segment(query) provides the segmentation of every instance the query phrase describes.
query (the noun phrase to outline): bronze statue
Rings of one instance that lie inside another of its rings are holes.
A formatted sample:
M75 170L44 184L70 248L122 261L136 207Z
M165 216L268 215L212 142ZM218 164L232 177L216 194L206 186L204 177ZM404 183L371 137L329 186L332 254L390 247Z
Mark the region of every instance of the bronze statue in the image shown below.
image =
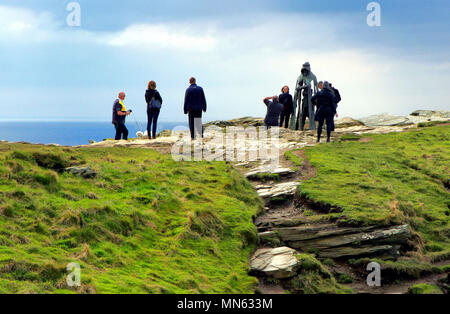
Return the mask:
M291 129L299 130L300 128L303 132L307 116L309 118L309 122L310 130L316 130L315 122L315 118L314 107L311 101L313 90L315 95L318 91L318 83L316 77L311 70L310 62L306 62L302 67L301 74L297 80L295 88L294 101L294 113L291 122ZM301 98L303 93L303 99ZM314 83L314 86L311 85Z

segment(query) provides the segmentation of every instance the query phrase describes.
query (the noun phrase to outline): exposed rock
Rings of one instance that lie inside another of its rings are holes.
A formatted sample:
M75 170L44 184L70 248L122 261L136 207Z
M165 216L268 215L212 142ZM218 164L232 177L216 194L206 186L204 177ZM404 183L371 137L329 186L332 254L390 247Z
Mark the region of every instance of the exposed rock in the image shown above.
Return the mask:
M302 225L306 223L307 223L304 216L292 217L272 217L269 215L265 215L256 218L255 223L258 228L259 231L271 230L273 228L292 227Z
M278 229L279 234L282 241L288 242L290 247L306 251L317 250L320 257L330 257L337 258L355 256L369 255L381 252L396 251L397 245L406 244L410 234L409 225L404 225L381 229L375 229L374 227L358 228L342 228L330 225L322 225L324 226L312 227L308 226L306 227L290 228L287 230Z
M366 232L375 229L375 227L358 228L346 227L339 227L334 223L326 223L322 224L317 224L311 225L311 224L294 227L284 228L275 228L279 235L282 240L286 242L299 241L304 241L308 240L324 238L332 236L337 236L361 232Z
M335 121L335 124L336 128L345 128L357 126L364 126L364 123L361 122L350 117L345 117L341 119Z
M368 126L396 126L409 125L414 123L407 118L408 117L399 116L395 116L384 113L385 114L374 115L360 119L361 122Z
M265 231L267 232L262 232L258 234L261 243L263 243L271 245L275 245L279 246L280 242L280 239L277 232L273 231Z
M369 246L353 247L341 247L320 251L320 257L325 258L347 258L369 256L378 255L387 256L391 256L396 257L400 255L399 250L400 246L396 245L393 246L389 245L385 245L375 246L367 245Z
M65 171L74 175L80 176L86 179L92 178L96 177L97 174L96 173L91 167L92 166L88 166L86 167L70 167L65 169Z
M289 168L277 168L273 169L272 167L268 166L262 166L249 172L244 175L249 179L257 179L262 175L267 174L271 174L278 175L281 177L288 177L294 174L296 172Z
M273 249L270 248L257 250L251 259L250 264L252 272L259 273L263 273L268 276L273 277L277 279L283 279L290 278L295 276L300 265L300 262L296 259L297 252L293 249L286 247L281 247Z
M257 186L257 191L260 197L267 199L271 199L279 197L288 197L292 196L296 193L297 189L297 187L301 184L298 182L286 182L288 183L283 183L277 184L272 186L268 185Z
M204 125L204 128L207 128L208 126L212 126L212 125L220 127L239 126L247 127L250 126L258 127L259 126L264 126L264 119L262 118L244 117L242 118L234 119L226 121L216 121L210 122Z
M429 117L430 117L437 112L430 110L417 110L410 114L412 116Z
M413 112L409 117L410 120L416 124L420 123L438 121L450 121L450 111L439 111L423 110L420 110Z

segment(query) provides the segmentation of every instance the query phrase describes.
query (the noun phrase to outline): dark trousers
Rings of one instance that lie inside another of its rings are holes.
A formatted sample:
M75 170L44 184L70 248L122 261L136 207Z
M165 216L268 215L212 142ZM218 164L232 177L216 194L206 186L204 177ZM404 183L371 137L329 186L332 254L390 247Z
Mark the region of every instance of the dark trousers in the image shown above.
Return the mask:
M147 127L147 131L149 138L151 135L154 139L156 137L157 125L158 118L160 113L160 109L149 109L147 112L148 122Z
M125 125L124 123L116 123L118 122L114 123L114 124L116 131L115 140L121 140L123 135L123 139L126 140L128 139L128 130Z
M318 122L318 140L320 140L324 123L326 120L327 130L327 138L329 142L331 135L331 133L334 129L334 112L331 110L323 110L325 111L319 113L317 117Z
M287 128L289 127L289 123L292 113L288 112L281 112L280 119L280 127L283 127L283 124L285 128Z
M302 109L301 121L300 128L303 132L306 122L307 117L309 119L310 129L312 129L311 126L311 125L315 125L315 120L311 121L310 117L311 115L309 105L306 103L304 103Z
M197 126L197 131L195 128L195 119L200 119L202 118L202 111L190 111L188 115L189 117L189 126L191 135L191 139L195 139L196 137L196 133L200 133L203 138L203 128L200 120L200 124L201 125Z

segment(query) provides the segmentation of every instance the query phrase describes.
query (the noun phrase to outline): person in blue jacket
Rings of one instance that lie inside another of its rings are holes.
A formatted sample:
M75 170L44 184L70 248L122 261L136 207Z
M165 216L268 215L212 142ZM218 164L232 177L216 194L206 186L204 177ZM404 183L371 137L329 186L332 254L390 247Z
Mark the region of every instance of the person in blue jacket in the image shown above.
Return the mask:
M316 118L319 123L317 133L317 142L320 142L322 131L323 126L326 119L327 131L327 142L331 142L331 133L334 129L334 116L336 113L336 104L335 97L328 82L324 82L323 89L314 96L313 96L311 100L313 104L317 106Z
M196 84L196 80L193 76L189 80L190 85L187 89L185 95L184 109L184 113L188 115L189 119L189 126L192 140L196 139L196 130L203 136L203 129L201 120L202 118L202 114L206 112L207 108L207 104L205 94L202 88Z

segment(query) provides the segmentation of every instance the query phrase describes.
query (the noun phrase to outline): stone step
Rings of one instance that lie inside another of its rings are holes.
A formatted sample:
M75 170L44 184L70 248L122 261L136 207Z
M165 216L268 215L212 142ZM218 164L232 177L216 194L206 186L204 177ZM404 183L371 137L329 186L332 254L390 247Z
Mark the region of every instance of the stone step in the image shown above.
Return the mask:
M305 223L302 225L291 227L264 228L258 225L260 231L259 235L261 243L270 246L283 244L289 247L306 252L315 252L319 257L342 258L375 255L384 255L395 256L402 245L406 244L410 234L409 225L404 225L385 228L377 228L376 226L360 227L340 227L333 223L319 223L317 224ZM282 223L287 223L288 219Z
M278 175L281 178L288 178L292 176L297 172L289 168L276 168L274 169L268 166L261 166L261 167L254 169L251 171L245 174L245 177L249 179L250 180L259 180L262 176L270 174L274 175Z
M277 228L288 227L292 227L302 225L308 223L307 218L301 215L294 217L273 217L267 214L256 218L255 223L259 231L270 230Z
M281 183L273 185L264 185L256 186L257 192L258 193L260 197L264 198L265 200L269 200L274 198L285 197L290 197L294 196L297 190L297 188L300 184L300 182L284 182L286 183Z
M405 244L411 234L408 225L403 225L394 227L379 229L371 229L365 228L359 229L343 228L341 232L339 229L328 229L331 231L330 236L323 237L327 230L319 231L318 236L307 237L303 240L283 241L290 247L304 251L313 251L318 252L318 257L331 257L336 258L352 256L367 255L384 252L393 252L397 250L399 246ZM297 236L287 233L286 239L290 238L295 239L303 238L301 233Z
M285 242L304 241L330 237L333 236L340 236L357 233L366 232L376 229L376 227L355 228L353 227L339 227L334 223L329 223L325 224L317 224L311 225L311 224L300 226L295 227L279 228L273 228L273 230L279 234L281 240Z
M300 265L300 263L296 257L297 253L294 249L286 247L280 247L278 248L266 248L257 250L252 257L250 261L251 273L256 274L261 274L278 279L286 279L295 276Z
M325 250L319 251L321 252L317 255L322 258L327 258L338 259L336 258L345 259L367 257L377 255L377 256L396 257L400 255L399 248L400 250L400 245L390 245L372 246L368 246L354 247L341 247Z

